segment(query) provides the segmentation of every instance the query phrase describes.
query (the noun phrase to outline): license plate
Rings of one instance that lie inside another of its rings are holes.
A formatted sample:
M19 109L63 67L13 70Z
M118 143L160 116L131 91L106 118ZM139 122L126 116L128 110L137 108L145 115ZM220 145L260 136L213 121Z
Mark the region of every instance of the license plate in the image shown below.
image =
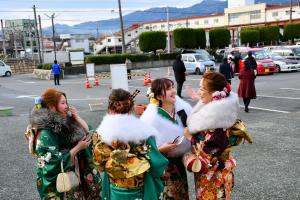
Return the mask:
M269 72L271 70L267 68L266 70L265 68L265 72Z

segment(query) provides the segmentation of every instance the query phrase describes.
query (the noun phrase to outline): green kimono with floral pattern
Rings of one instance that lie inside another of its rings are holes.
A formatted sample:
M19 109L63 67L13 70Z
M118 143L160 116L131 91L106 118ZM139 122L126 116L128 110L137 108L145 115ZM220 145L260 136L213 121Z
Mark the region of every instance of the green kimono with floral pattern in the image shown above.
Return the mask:
M99 199L99 194L101 186L101 178L99 174L96 169L93 169L92 153L90 148L81 151L77 156L79 164L80 175L81 183L78 187L73 189L65 194L63 193L59 193L56 189L56 180L57 176L61 171L61 161L63 161L63 166L65 172L72 170L74 171L74 166L71 165L70 154L69 150L61 151L60 139L58 135L54 134L48 129L44 129L38 132L36 144L36 149L35 149L38 161L36 169L37 173L37 186L41 199L56 199L54 200L66 199L70 200L75 199Z

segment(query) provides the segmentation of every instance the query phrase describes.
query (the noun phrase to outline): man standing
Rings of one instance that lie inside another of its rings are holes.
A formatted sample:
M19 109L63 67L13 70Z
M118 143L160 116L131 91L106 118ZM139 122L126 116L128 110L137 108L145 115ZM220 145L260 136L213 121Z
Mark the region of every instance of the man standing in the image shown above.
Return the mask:
M173 64L173 68L176 82L177 82L177 95L182 98L181 93L183 84L186 79L185 76L186 69L184 64L182 60L181 59L181 55L177 55L176 59Z
M60 66L57 62L57 60L54 60L54 64L52 66L52 72L54 75L54 81L55 85L60 85L59 81L60 73L61 71Z

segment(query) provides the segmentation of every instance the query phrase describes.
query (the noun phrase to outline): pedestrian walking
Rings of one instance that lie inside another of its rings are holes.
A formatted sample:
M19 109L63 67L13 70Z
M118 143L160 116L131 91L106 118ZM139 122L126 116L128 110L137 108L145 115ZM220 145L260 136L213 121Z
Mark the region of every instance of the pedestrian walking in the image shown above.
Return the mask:
M194 172L196 196L196 200L219 199L231 199L231 192L234 182L233 170L236 166L236 161L231 154L232 146L237 146L244 139L251 143L253 142L246 130L244 123L238 119L239 104L237 94L230 91L230 87L223 75L217 72L206 72L200 81L199 98L198 103L194 106L192 111L187 120L187 127L185 130L185 136L191 143L192 151L184 155L184 163L188 170Z
M60 66L57 62L57 60L54 60L54 64L52 66L52 72L54 75L54 81L55 85L60 85L60 76L61 70Z
M239 97L243 98L243 100L245 108L245 112L249 112L249 106L251 99L255 99L256 97L256 91L254 81L255 83L255 77L256 79L255 73L249 62L245 62L245 66L243 70L239 73L240 85L239 83L238 93Z
M177 55L176 59L173 64L173 68L176 82L177 82L177 94L181 99L182 97L181 95L183 84L186 80L186 74L185 76L186 69L184 64L182 60L181 59L181 54Z
M225 56L225 58L223 58L223 63L220 65L219 70L220 73L223 74L226 79L226 81L230 84L231 84L231 80L233 77L233 73L234 73L232 69L232 68L228 62L228 60Z
M139 199L148 200L158 200L163 192L164 187L160 178L163 174L169 161L158 151L155 139L159 134L157 130L151 126L143 122L132 114L134 105L134 96L122 89L113 89L109 97L108 108L107 113L93 137L94 149L94 158L100 171L104 172L102 195L102 199L111 200L120 200L124 199L131 200Z
M141 120L153 126L160 133L156 138L159 151L162 152L169 161L169 164L162 178L166 187L164 195L162 199L173 200L189 200L188 188L188 184L186 171L182 161L182 157L190 148L190 144L183 136L187 117L190 113L191 109L190 105L182 99L176 96L176 91L174 87L174 83L169 79L163 78L161 79L157 79L152 82L151 87L148 94L150 102L146 109L141 116Z
M37 157L36 171L37 173L36 185L41 199L59 199L63 200L74 199L100 199L101 182L101 178L94 165L93 161L91 145L91 137L89 134L89 129L87 124L79 115L75 107L69 106L67 101L66 94L53 88L48 88L43 94L41 98L36 100L36 107L33 108L30 117L30 123L25 134L29 144L30 152ZM59 180L58 176L65 177ZM62 176L62 172L66 173Z

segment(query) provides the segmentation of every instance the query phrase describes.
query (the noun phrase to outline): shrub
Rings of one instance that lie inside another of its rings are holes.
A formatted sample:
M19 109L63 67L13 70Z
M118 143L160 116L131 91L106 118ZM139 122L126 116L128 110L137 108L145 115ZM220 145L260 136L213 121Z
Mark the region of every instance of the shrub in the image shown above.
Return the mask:
M166 47L166 33L162 31L154 31L150 32L146 32L142 33L139 37L139 45L140 49L144 52L149 52L153 51L155 55L156 54L156 50L161 49L165 49Z
M174 39L175 46L178 48L195 48L196 46L196 34L195 29L189 28L178 28L180 29L176 29L173 31Z
M198 48L205 49L206 47L206 37L205 30L203 29L194 29L195 33L195 37L196 43L195 41L196 48Z
M260 38L260 34L258 30L250 29L243 29L241 32L241 43L244 44L249 44L251 46L255 46L258 42L259 44Z
M223 48L229 45L230 44L230 40L231 36L230 35L230 31L228 29L222 28L216 28L218 29L214 29L210 30L209 34L210 46L212 48Z
M37 69L51 70L52 68L52 64L48 63L46 64L38 64Z
M266 43L266 44L270 44L272 42L278 41L280 36L279 27L275 26L265 26L267 27L263 27L259 29L260 31L260 41Z
M300 36L300 24L289 24L285 26L284 29L284 36L283 36L285 40L292 40L292 42L295 38L299 38Z

